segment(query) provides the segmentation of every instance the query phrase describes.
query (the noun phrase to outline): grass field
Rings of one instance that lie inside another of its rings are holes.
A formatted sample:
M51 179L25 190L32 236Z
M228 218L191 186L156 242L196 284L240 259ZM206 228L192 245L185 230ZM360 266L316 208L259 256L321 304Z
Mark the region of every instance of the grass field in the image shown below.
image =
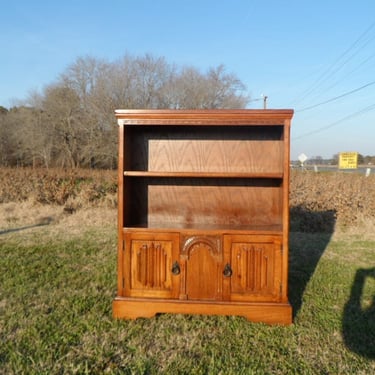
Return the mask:
M116 181L114 172L92 174L88 171L42 171L2 169L0 176L0 374L247 374L375 374L375 209L375 178L342 174L293 174L291 184L291 217L289 294L294 313L293 325L285 327L251 323L240 317L223 317L161 314L155 318L123 321L113 319L111 302L116 294Z
M8 221L7 227L0 234L0 374L7 374L279 374L369 374L375 372L375 240L373 235L357 234L355 230L337 233L291 233L290 299L294 309L294 324L288 327L269 326L251 323L240 317L216 317L162 314L152 319L140 319L133 321L115 321L111 315L111 302L116 293L116 234L114 208L103 216L102 209L71 215L43 211L43 206L28 209L37 211L33 218L41 224L36 225L20 220ZM8 207L8 217L17 217L13 211ZM48 214L51 221L37 219Z

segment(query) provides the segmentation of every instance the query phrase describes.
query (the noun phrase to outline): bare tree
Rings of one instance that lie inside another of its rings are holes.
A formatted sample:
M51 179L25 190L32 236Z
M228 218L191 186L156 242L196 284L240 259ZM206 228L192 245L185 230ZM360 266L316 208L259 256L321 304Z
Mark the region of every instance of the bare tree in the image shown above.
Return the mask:
M182 69L179 75L169 83L167 93L172 108L189 109L241 108L245 108L249 98L241 93L245 90L245 87L234 74L226 74L223 64L216 68L210 68L206 74L202 74L199 70L193 67L186 67Z
M10 159L11 157L12 146L10 138L11 134L9 123L9 118L8 113L9 111L4 107L0 107L0 165L7 166L12 163Z
M144 57L136 58L134 61L136 72L136 88L135 97L137 98L136 107L141 108L164 108L169 105L165 101L162 95L164 86L166 85L173 73L173 68L166 62L164 58L155 58L150 55L145 55Z
M209 108L244 108L249 101L249 97L241 94L245 89L244 84L233 74L226 73L224 65L220 65L216 68L210 68L207 74L207 104Z
M75 92L71 88L52 85L45 90L45 98L43 102L44 122L45 126L50 128L50 134L52 133L55 140L54 144L56 161L60 165L64 167L77 167L81 166L81 158L80 151L85 135L81 125L80 118L82 114L81 104L79 98Z
M113 112L117 108L178 108L183 109L206 108L244 108L249 100L244 94L246 88L235 75L227 73L223 65L209 69L205 74L194 67L178 67L169 63L162 57L157 57L147 54L139 57L127 55L112 63L89 56L78 58L58 77L57 81L45 87L41 93L32 93L27 103L29 107L20 107L8 112L2 110L0 122L0 151L8 156L2 156L0 162L13 164L20 163L27 165L55 165L67 167L115 167L117 154L117 128Z

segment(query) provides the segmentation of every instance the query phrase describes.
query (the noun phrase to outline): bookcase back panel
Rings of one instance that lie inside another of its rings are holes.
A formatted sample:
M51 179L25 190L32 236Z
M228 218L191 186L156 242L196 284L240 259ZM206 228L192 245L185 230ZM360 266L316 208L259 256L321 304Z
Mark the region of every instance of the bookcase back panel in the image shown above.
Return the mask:
M204 128L198 133L193 133L187 128L179 126L175 128L161 129L149 127L142 128L143 132L138 128L126 129L132 133L131 143L125 144L126 151L125 169L130 170L150 171L201 172L254 172L281 173L283 169L283 155L282 126L270 127L252 127L250 132L243 127L208 127Z
M131 198L128 203L130 210L125 220L125 226L133 226L144 225L152 227L159 226L163 227L166 223L180 227L196 226L209 224L225 227L267 225L281 225L282 209L282 192L280 186L280 180L274 179L243 180L239 179L224 179L220 180L212 179L175 179L169 178L159 179L135 178L131 185Z

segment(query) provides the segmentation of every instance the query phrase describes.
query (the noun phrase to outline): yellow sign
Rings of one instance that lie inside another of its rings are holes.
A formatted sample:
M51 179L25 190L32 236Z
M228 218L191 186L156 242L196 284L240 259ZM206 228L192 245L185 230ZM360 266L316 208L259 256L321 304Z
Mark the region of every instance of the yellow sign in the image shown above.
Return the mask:
M339 169L356 169L358 164L358 153L356 152L341 152L339 155Z

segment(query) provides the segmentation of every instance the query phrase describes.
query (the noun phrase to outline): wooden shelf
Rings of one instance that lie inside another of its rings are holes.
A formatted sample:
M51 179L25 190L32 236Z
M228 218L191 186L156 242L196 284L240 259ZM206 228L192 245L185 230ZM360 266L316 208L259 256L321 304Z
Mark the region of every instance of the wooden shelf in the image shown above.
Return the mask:
M119 318L151 317L158 313L175 313L241 315L252 321L281 324L291 324L292 312L288 298L289 169L290 126L293 110L116 110L119 128L118 188L118 260L117 295L113 303L113 315Z
M246 178L283 179L283 173L273 173L261 172L251 173L245 172L224 173L216 172L169 172L147 171L124 171L124 176L129 177L161 177L170 178Z
M236 232L244 232L252 234L256 233L259 234L265 234L282 235L282 225L240 225L230 224L226 225L208 224L195 224L163 222L154 223L142 223L123 228L123 233L130 231L139 231L152 229L154 231L160 230L164 232L167 230L169 232L182 232L184 231L197 233L201 232L214 231L215 233L219 232L222 234L229 232L231 233Z

